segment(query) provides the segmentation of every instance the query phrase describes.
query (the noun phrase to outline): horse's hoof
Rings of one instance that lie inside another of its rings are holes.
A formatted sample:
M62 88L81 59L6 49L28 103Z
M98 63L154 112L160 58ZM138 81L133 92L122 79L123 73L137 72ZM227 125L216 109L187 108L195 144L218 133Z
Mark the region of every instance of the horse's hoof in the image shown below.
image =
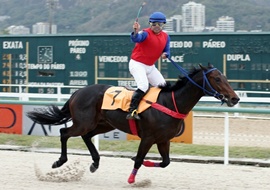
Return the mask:
M52 166L52 168L57 168L63 165L66 161L62 162L63 161L55 161Z
M59 160L55 161L52 166L52 168L57 168L61 166L65 163L67 162L67 158L61 159L60 157Z
M52 166L52 168L58 168L59 166L58 165L58 161L55 161Z
M128 183L131 184L135 182L135 175L131 174L129 178L128 179Z
M95 164L91 164L90 168L90 172L93 173L99 168L93 165Z

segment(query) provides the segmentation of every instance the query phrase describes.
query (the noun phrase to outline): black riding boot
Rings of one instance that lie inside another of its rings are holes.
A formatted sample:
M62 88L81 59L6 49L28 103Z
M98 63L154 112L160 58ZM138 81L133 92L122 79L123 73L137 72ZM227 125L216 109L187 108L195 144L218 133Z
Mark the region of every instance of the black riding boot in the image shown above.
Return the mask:
M127 115L126 119L135 119L140 120L140 118L137 112L137 109L141 100L145 94L144 92L139 89L137 89L133 94L130 106L128 115Z

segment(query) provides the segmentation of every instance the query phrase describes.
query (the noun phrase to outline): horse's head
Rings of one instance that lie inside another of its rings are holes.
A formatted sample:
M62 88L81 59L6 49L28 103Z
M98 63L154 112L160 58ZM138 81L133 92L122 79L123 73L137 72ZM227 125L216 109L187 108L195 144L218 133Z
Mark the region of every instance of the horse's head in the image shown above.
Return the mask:
M227 106L231 107L237 104L240 99L234 91L228 82L227 78L217 69L215 68L210 64L209 63L207 68L201 65L200 66L203 72L202 90L203 90L205 94L213 96L223 102L226 102Z

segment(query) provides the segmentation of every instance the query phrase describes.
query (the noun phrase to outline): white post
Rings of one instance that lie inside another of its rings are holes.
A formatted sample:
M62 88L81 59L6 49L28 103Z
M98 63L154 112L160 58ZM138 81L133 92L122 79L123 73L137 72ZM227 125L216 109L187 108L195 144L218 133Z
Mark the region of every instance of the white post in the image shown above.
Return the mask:
M97 150L98 152L99 150L99 135L95 135L94 138L94 143Z
M20 93L19 97L20 95L20 100L23 101L29 101L29 98L28 93L24 92L23 91L23 85L19 85L18 88L19 86L19 95Z
M22 95L22 86L20 85L18 85L19 93L19 99L20 101L24 101L24 95Z
M59 86L57 86L57 93L58 97L57 95L57 101L60 102L62 97L61 94L61 87Z
M233 107L235 108L239 108L240 107L240 103L238 103ZM235 112L234 115L234 117L239 117L239 113Z
M229 163L229 116L228 112L225 112L224 125L224 165L228 165Z

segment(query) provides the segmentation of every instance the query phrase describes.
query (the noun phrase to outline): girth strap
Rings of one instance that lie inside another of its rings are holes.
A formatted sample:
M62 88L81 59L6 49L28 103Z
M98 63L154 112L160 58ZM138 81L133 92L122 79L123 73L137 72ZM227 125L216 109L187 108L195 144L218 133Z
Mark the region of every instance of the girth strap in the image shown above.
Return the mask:
M164 113L166 113L166 114L171 116L172 117L179 119L184 119L186 118L188 114L183 114L179 113L177 108L176 105L173 91L172 93L172 97L173 101L176 111L171 110L166 107L155 102L152 102L148 100L142 99L147 103L151 105L151 107L152 107ZM129 123L130 129L133 135L137 135L138 136L137 130L136 123L134 119L130 119L129 121L128 119Z
M135 119L131 119L127 120L129 121L130 131L131 129L132 134L138 136L136 125Z

